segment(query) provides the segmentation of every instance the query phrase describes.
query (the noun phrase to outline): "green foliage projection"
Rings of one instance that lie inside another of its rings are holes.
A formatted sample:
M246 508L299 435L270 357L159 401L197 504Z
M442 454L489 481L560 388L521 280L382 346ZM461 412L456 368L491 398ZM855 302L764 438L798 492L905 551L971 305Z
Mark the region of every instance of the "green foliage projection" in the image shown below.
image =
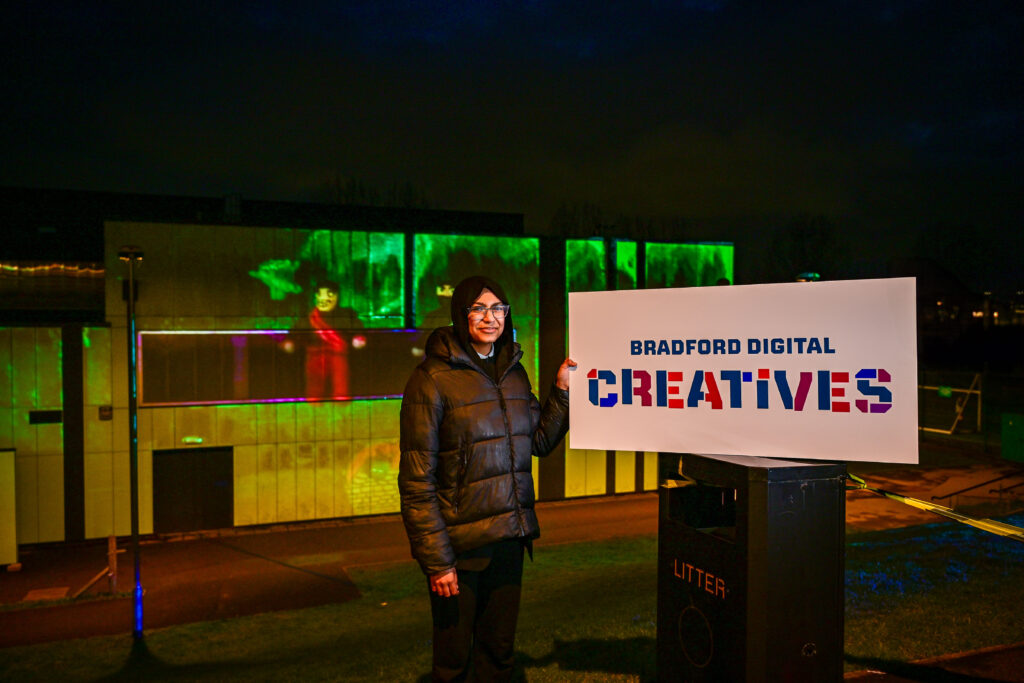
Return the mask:
M637 243L633 241L622 240L616 242L616 265L617 289L635 289L637 282Z
M733 284L733 263L734 245L720 243L690 244L647 243L646 248L646 284L647 288L703 286L715 285L722 278Z
M566 282L567 292L594 291L601 291L605 289L605 242L601 239L571 239L566 241Z
M301 264L297 261L289 259L271 259L258 265L256 269L249 271L249 275L262 282L269 288L271 299L277 301L284 300L289 294L297 294L303 291L302 287L295 283L295 274Z
M566 241L566 280L567 292L577 291L602 291L606 289L606 260L607 242L602 239L577 239ZM635 289L637 281L637 242L629 240L615 240L614 244L615 250L615 275L616 289Z
M288 231L296 243L295 254L281 254L282 258L269 259L260 264L248 274L268 286L271 300L283 301L292 296L302 295L295 303L297 314L303 314L311 308L317 286L328 280L339 285L339 308L351 311L352 317L368 328L399 327L403 326L405 307L403 286L404 270L404 237L399 233L358 232L325 230L305 231ZM278 320L268 326L276 329L282 321Z

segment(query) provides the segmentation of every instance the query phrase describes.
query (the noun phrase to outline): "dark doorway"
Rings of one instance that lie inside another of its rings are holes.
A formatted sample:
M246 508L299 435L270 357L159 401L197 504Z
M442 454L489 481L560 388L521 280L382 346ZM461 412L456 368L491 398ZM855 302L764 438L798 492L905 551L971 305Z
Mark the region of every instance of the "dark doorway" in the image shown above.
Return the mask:
M227 528L233 527L233 453L231 447L153 451L153 520L155 533L165 533Z

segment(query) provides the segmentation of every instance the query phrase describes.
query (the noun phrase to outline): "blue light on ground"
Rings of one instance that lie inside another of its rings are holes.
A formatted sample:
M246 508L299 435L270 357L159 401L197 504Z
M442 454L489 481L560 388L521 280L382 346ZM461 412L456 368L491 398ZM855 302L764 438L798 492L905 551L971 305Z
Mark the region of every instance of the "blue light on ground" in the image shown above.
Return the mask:
M965 583L982 575L1005 577L1018 572L1024 561L1024 543L981 531L956 522L943 522L914 528L877 532L866 535L869 540L848 542L847 565L845 576L847 610L853 612L874 607L878 601L892 597L922 594L951 583ZM1016 514L1000 520L1015 526L1024 526L1024 514Z

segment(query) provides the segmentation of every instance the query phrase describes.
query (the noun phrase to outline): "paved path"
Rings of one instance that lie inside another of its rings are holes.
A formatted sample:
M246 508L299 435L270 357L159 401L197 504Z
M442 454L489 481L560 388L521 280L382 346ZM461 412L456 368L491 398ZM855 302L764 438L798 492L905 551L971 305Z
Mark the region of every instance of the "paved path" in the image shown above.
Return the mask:
M404 529L397 514L369 519L322 523L259 531L234 530L223 534L190 538L150 539L141 545L146 629L338 602L358 598L358 591L344 570L357 566L412 561ZM657 530L657 497L654 493L539 504L544 533L537 545L655 534ZM128 632L132 631L132 598L87 601L0 612L0 647L80 637ZM106 544L95 543L28 547L21 554L22 571L0 575L0 603L20 603L34 591L45 591L51 598L69 595L86 585L106 564ZM129 543L127 552L118 557L118 591L129 592L134 585L133 556ZM104 578L90 594L108 590Z

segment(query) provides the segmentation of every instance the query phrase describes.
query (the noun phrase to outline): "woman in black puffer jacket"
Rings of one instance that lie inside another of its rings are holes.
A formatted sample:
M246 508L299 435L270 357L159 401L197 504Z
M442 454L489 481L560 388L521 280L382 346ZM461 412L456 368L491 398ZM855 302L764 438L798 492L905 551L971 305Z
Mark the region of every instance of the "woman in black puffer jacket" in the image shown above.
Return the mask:
M478 275L460 282L452 295L452 326L436 329L427 341L426 358L414 371L406 387L401 410L401 456L399 480L402 513L413 554L429 580L434 628L434 680L462 680L468 674L479 680L504 680L511 676L524 547L540 534L535 513L531 455L547 456L568 430L568 388L570 360L564 361L542 409L520 362L522 350L512 339L512 323L508 300L499 284Z

